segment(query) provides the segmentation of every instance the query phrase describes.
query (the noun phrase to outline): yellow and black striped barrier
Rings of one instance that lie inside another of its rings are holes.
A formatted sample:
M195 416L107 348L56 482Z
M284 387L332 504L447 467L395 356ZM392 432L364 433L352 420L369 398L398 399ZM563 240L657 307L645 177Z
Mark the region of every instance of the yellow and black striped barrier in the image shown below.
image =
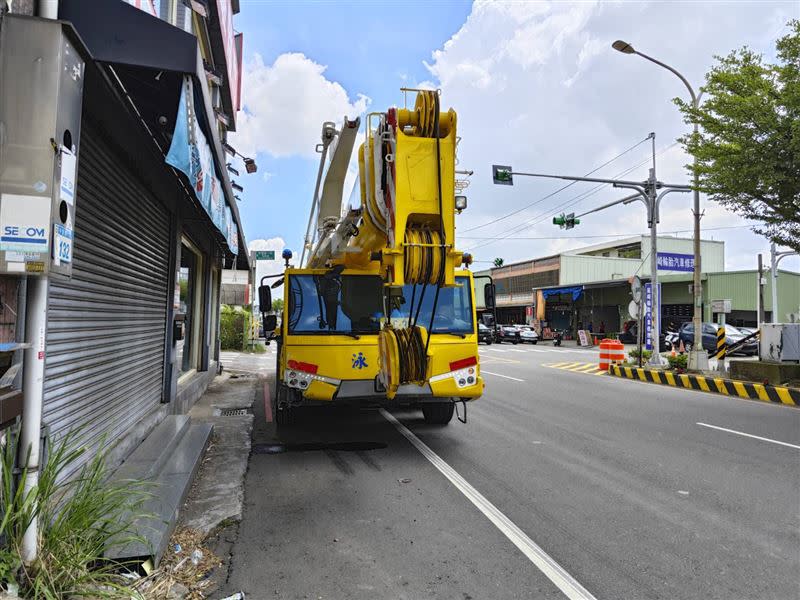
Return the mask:
M715 358L720 359L724 359L726 355L727 346L726 339L726 332L725 327L720 327L717 329L716 344L716 351Z
M800 389L762 384L689 374L679 374L668 371L663 371L633 367L610 365L609 374L614 376L683 388L732 396L743 398L777 403L794 406L800 405Z

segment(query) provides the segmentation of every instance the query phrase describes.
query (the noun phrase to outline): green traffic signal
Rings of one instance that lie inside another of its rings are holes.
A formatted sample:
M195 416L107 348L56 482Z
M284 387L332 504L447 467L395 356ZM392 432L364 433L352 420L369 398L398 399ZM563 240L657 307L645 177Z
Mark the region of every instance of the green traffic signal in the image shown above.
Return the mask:
M503 185L513 185L512 166L494 165L492 166L493 173L493 183Z
M556 225L560 226L562 228L564 227L566 223L566 219L564 213L561 214L561 215L553 217L553 224Z

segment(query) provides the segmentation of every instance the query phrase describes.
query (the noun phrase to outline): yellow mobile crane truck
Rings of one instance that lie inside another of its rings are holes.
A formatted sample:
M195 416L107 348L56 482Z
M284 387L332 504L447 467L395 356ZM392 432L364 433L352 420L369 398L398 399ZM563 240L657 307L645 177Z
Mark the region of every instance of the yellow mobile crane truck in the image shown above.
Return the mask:
M348 206L342 210L344 180L361 123L345 118L339 131L330 121L323 124L320 167L299 268L290 267L291 252L283 251L287 269L271 287L262 279L258 294L266 336L274 330L278 341L277 390L273 411L278 426L290 423L294 407L335 402L377 405L419 405L427 423L449 424L457 402L463 402L466 421L466 402L480 398L484 385L480 372L473 278L468 268L471 258L455 248L455 214L466 208L466 197L456 197L456 112L440 112L438 92L414 89L417 93L414 110L393 108L366 116L365 139L358 149L359 176ZM283 284L284 306L278 332L276 315L271 314L271 289ZM484 288L486 305L493 304L494 288L490 285Z

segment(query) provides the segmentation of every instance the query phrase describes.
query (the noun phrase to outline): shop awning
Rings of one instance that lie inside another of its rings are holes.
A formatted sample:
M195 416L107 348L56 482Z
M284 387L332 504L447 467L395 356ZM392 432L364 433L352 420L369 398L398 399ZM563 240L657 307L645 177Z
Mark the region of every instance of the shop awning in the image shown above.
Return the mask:
M236 201L225 166L226 159L216 131L214 115L201 54L195 36L156 18L120 0L87 1L83 0L61 0L59 4L59 19L71 22L90 52L95 62L113 67L113 76L133 104L152 135L165 155L169 147L178 116L185 74L191 76L196 94L203 108L196 113L198 122L206 137L224 198L236 227L239 252L235 262L238 269L249 269L249 257ZM218 232L221 240L228 241L209 214L209 226Z
M573 302L580 298L583 292L583 286L574 286L570 287L566 287L547 289L542 290L542 293L545 300L554 296L567 295L567 294L571 295Z

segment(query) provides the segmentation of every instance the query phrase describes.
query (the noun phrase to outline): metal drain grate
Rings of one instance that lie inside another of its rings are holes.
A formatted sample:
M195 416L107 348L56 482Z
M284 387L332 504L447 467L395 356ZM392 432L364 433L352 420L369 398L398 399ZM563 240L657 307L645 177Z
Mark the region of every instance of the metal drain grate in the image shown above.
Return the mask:
M224 409L220 411L220 416L226 417L235 416L244 416L249 414L248 409L240 408L238 409Z

